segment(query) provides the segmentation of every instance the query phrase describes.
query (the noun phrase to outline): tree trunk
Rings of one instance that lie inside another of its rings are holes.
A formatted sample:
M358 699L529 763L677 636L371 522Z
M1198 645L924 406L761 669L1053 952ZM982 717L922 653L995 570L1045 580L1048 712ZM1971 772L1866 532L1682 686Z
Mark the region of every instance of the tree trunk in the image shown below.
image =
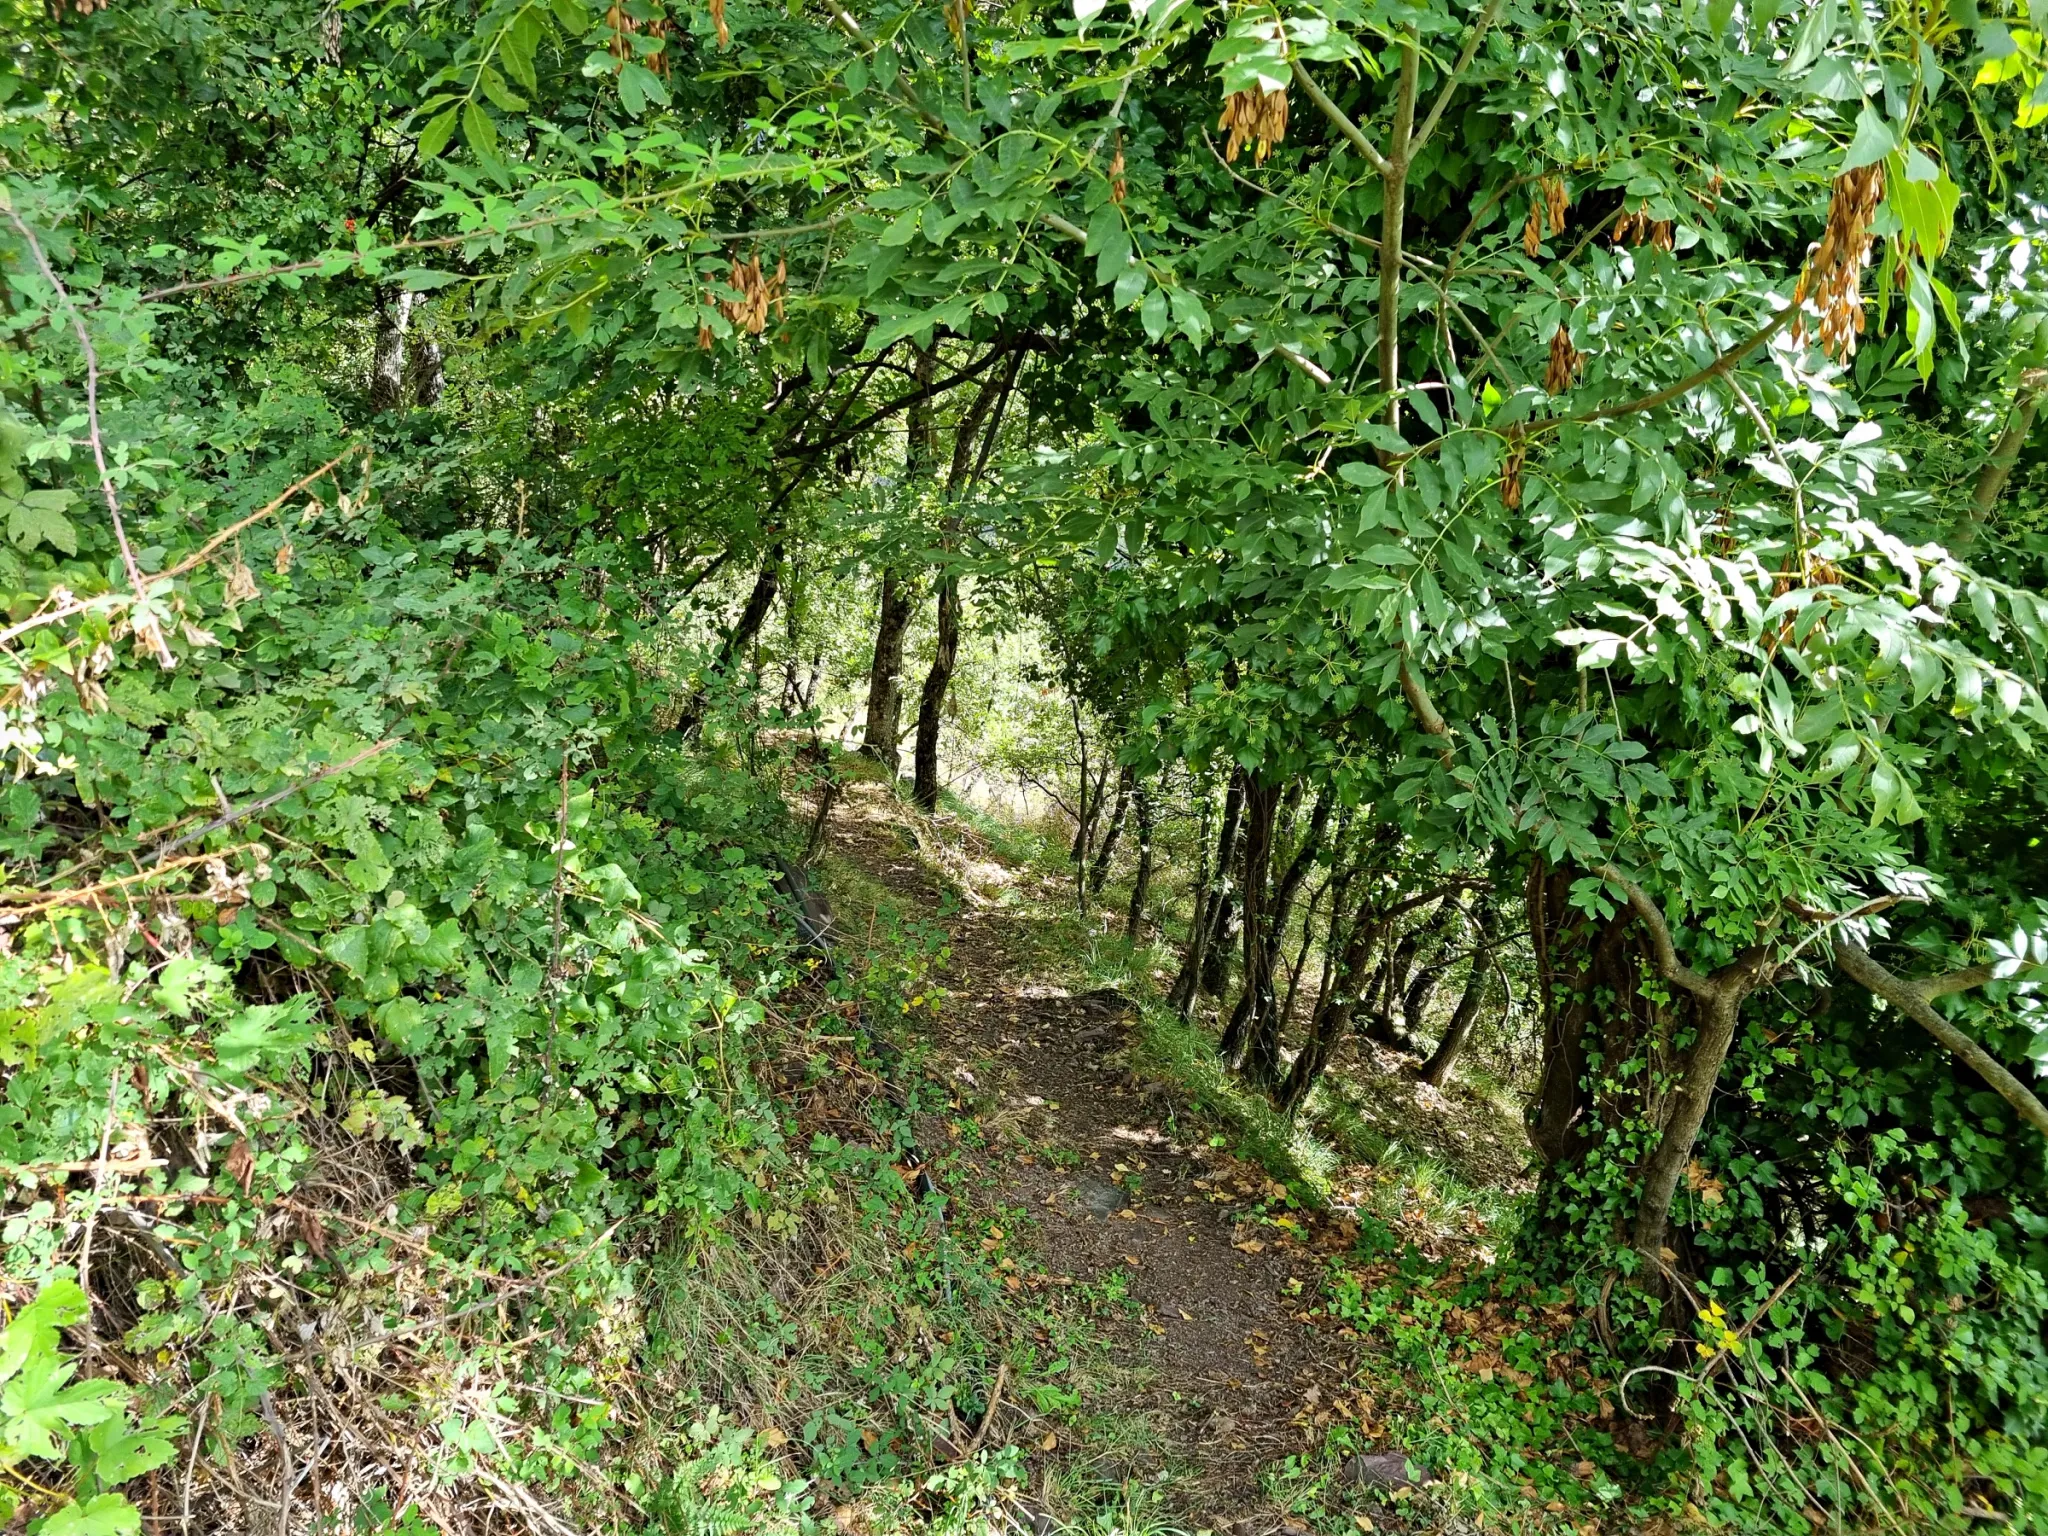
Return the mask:
M914 771L913 801L927 814L936 810L939 796L939 741L942 706L956 665L960 639L959 590L958 576L950 572L940 578L937 611L937 635L933 661L922 688L913 757Z
M1681 1175L1689 1163L1723 1064L1736 1032L1742 1000L1750 989L1733 976L1722 980L1711 995L1694 999L1696 1034L1676 1090L1671 1097L1662 1134L1644 1173L1641 1199L1634 1227L1634 1247L1648 1259L1663 1259L1670 1207Z
M438 404L445 388L445 363L443 350L439 343L429 340L413 348L407 364L407 373L414 406L429 410Z
M1245 1044L1246 1076L1255 1083L1270 1088L1279 1077L1281 1036L1285 1021L1271 990L1294 901L1320 850L1331 808L1331 797L1319 792L1307 827L1291 861L1261 913L1263 948L1259 970L1265 989L1254 1001Z
M380 302L369 389L371 409L380 413L395 409L403 402L406 367L406 341L414 295L402 289L389 299Z
M1436 1049L1422 1070L1421 1079L1440 1090L1465 1047L1482 1008L1491 966L1498 925L1497 909L1491 901L1482 901L1476 916L1477 937L1466 985L1455 1010Z
M1251 1037L1252 1027L1272 1005L1270 977L1266 963L1270 952L1266 925L1270 895L1268 887L1274 836L1282 787L1253 781L1248 784L1245 797L1245 840L1241 889L1243 913L1242 950L1244 969L1239 1000L1220 1042L1219 1052L1226 1061L1236 1062Z
M945 527L945 564L939 578L936 645L933 660L921 690L913 754L913 802L928 814L936 810L939 796L939 742L943 707L957 662L960 634L960 574L951 564L958 531L958 514L949 511ZM990 374L956 428L953 457L945 491L949 507L957 503L977 470L972 449L985 419L989 422L980 463L985 465L1024 354L1016 348L1001 375Z
M1198 867L1190 917L1187 945L1179 973L1169 994L1169 1004L1184 1022L1190 1017L1199 986L1210 929L1210 909L1215 896L1216 875L1209 862L1210 813L1213 805L1209 792L1205 792L1198 834Z
M1287 990L1279 1007L1278 1027L1283 1035L1287 1025L1292 1019L1298 996L1301 978L1313 940L1315 919L1324 895L1330 891L1330 883L1326 881L1312 896L1304 912L1303 926L1298 947L1290 970Z
M678 722L678 729L686 739L693 739L701 730L709 706L710 688L730 674L735 659L754 642L779 593L784 546L778 543L769 550L759 571L755 585L738 619L723 641L713 662Z
M1127 916L1126 941L1134 946L1140 942L1153 868L1153 808L1150 795L1144 782L1140 780L1134 787L1134 803L1138 842L1138 859Z
M1098 896L1106 882L1125 820L1135 779L1132 768L1124 767L1119 776L1116 796L1111 813L1089 875L1088 884L1090 896Z
M870 673L866 720L860 751L886 767L893 782L900 772L900 684L905 636L914 611L910 584L896 569L886 569L883 576L878 623Z
M1204 961L1200 977L1201 991L1220 998L1228 985L1230 966L1229 943L1235 932L1237 885L1233 871L1236 863L1244 802L1245 778L1241 771L1234 771L1227 791L1216 857L1216 893L1211 905Z
M861 751L889 769L892 782L900 775L901 679L905 635L914 613L915 579L892 563L884 569L875 643L871 664L865 728ZM917 497L924 480L935 471L936 437L932 402L926 398L907 409L902 495ZM937 345L924 349L914 348L913 378L920 388L931 386L936 377Z
M1278 1101L1288 1115L1296 1113L1324 1072L1351 1023L1385 925L1368 909L1354 913L1345 930L1330 983L1318 999L1305 1043L1295 1059ZM1337 916L1333 907L1331 944L1337 944Z

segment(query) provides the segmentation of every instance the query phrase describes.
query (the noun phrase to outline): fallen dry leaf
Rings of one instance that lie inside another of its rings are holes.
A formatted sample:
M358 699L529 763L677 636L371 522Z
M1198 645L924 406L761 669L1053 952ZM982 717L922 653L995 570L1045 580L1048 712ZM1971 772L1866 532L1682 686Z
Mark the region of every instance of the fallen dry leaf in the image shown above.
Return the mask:
M1250 1254L1258 1254L1264 1250L1265 1244L1259 1239L1249 1239L1232 1245L1237 1249Z

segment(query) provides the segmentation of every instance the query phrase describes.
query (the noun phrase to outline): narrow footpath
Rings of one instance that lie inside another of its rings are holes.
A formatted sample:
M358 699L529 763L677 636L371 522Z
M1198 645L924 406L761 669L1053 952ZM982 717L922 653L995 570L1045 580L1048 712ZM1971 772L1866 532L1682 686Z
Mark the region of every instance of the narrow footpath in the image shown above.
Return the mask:
M1018 1208L1034 1216L1026 1240L1052 1284L1099 1282L1117 1273L1133 1305L1109 1323L1117 1361L1108 1386L1118 1401L1083 1404L1094 1416L1126 1426L1105 1456L1123 1459L1115 1474L1143 1478L1167 1473L1181 1515L1220 1534L1305 1530L1263 1496L1258 1469L1307 1445L1316 1427L1349 1410L1342 1393L1358 1343L1312 1311L1321 1287L1320 1250L1349 1244L1350 1224L1287 1208L1281 1185L1220 1149L1176 1139L1167 1127L1175 1103L1164 1085L1136 1080L1122 1057L1136 1008L1115 993L1069 991L1030 967L1026 908L962 903L918 852L901 810L877 784L854 785L830 825L831 850L879 883L913 916L942 921L952 937L947 1000L934 1035L932 1071L959 1083L976 1109L985 1145L963 1153L947 1189L964 1218Z

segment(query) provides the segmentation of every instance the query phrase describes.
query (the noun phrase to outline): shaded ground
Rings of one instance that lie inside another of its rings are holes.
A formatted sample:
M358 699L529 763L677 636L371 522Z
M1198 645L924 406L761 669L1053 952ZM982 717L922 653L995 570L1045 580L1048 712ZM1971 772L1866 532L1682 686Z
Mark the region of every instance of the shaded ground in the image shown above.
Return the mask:
M1061 1449L1106 1458L1128 1475L1170 1474L1185 1515L1221 1530L1270 1531L1299 1527L1260 1497L1258 1468L1306 1444L1317 1416L1340 1396L1358 1345L1311 1311L1318 1291L1319 1249L1348 1246L1352 1224L1286 1209L1283 1190L1260 1170L1212 1148L1175 1143L1160 1123L1172 1106L1162 1086L1135 1080L1119 1057L1136 1010L1114 993L1073 995L1034 972L1029 917L1016 907L959 902L920 855L900 812L880 785L852 785L830 828L830 847L919 917L940 917L952 936L947 1002L934 1028L932 1071L957 1083L984 1145L964 1148L949 1193L964 1216L1029 1221L1020 1238L1043 1272L1036 1285L1090 1284L1130 1300L1111 1325L1118 1368L1083 1406L1083 1420L1103 1425L1102 1443Z

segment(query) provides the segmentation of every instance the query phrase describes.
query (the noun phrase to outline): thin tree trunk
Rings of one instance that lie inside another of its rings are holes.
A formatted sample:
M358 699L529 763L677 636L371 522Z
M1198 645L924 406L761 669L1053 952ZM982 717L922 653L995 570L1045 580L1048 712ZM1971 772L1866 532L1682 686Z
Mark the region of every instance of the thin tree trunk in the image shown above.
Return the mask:
M1089 875L1089 891L1091 896L1099 896L1106 882L1127 814L1135 778L1133 770L1127 766L1122 769L1119 776L1116 796L1111 813Z
M1303 1048L1296 1056L1279 1098L1280 1107L1290 1115L1299 1110L1322 1075L1348 1029L1357 1006L1385 924L1367 909L1356 912L1347 926L1331 980L1319 998ZM1336 920L1333 914L1331 943L1336 944Z
M861 751L889 769L892 781L900 774L901 690L904 638L914 613L915 583L908 573L893 565L884 569L875 645L871 663L866 721ZM924 480L935 471L936 439L932 402L923 398L907 408L902 494L916 497ZM931 386L936 376L937 344L925 349L914 348L913 378L920 388Z
M1476 916L1477 940L1471 959L1471 970L1457 1006L1435 1051L1422 1069L1421 1079L1439 1090L1443 1087L1453 1067L1463 1052L1479 1016L1489 978L1498 927L1498 910L1491 901L1483 901Z
M1209 933L1210 908L1215 895L1215 874L1209 862L1210 815L1213 805L1212 792L1205 792L1198 832L1198 866L1189 925L1187 945L1180 971L1169 994L1169 1004L1183 1021L1189 1019L1198 990Z
M952 565L958 530L958 513L949 510L945 527L944 567L939 578L936 645L932 664L922 685L913 752L913 802L928 814L936 810L939 796L939 745L943 707L958 660L961 598L958 572ZM1000 377L990 374L956 428L953 457L945 491L949 508L956 506L971 477L985 466L1025 352L1014 348ZM979 461L975 463L973 449L985 419L989 422Z
M1209 915L1204 960L1199 980L1202 992L1220 997L1227 987L1229 976L1228 942L1231 936L1236 902L1235 866L1244 805L1245 777L1241 770L1233 772L1226 798L1217 847L1215 875L1216 888Z
M1138 842L1138 859L1127 916L1126 941L1134 947L1140 940L1153 869L1153 804L1146 785L1141 779L1134 787L1134 803Z
M1635 1224L1634 1245L1646 1258L1663 1259L1670 1209L1680 1176L1689 1161L1739 1019L1741 1003L1748 988L1726 985L1696 1001L1697 1036L1687 1056L1680 1084L1671 1099L1663 1133L1644 1173L1642 1197Z
M1288 988L1279 1009L1279 1027L1283 1034L1287 1024L1292 1018L1298 996L1300 982L1313 940L1315 918L1323 897L1330 891L1330 882L1326 881L1315 892L1304 911L1303 926L1299 945L1290 969Z
M769 550L757 575L756 583L734 627L729 631L705 677L678 722L678 730L688 740L699 735L709 706L710 688L729 674L736 658L753 643L779 594L781 573L785 553L784 546L778 543Z
M1260 971L1265 990L1254 1000L1245 1047L1246 1075L1257 1084L1270 1087L1279 1077L1281 1033L1286 1021L1273 996L1272 987L1294 901L1319 852L1331 809L1331 799L1327 792L1319 793L1299 846L1260 915L1265 926Z
M913 758L914 768L913 800L926 814L936 810L940 791L938 754L941 710L956 665L960 639L959 584L957 575L949 572L940 578L937 611L937 634L933 661L922 687Z

